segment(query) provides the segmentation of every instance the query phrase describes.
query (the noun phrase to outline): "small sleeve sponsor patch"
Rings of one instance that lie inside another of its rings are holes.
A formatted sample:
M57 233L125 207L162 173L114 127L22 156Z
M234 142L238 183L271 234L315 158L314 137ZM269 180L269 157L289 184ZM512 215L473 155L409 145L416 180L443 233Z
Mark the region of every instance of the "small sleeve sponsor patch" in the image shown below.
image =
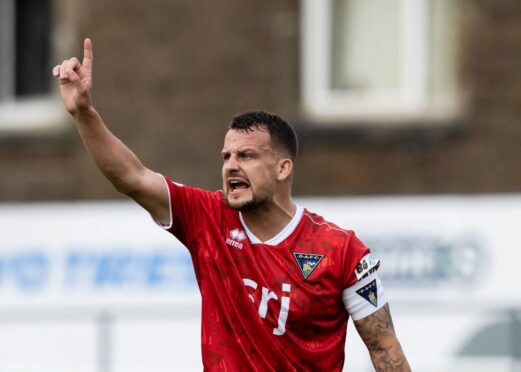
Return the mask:
M380 264L379 260L370 254L366 254L361 260L355 269L355 273L357 280L361 280L377 270Z

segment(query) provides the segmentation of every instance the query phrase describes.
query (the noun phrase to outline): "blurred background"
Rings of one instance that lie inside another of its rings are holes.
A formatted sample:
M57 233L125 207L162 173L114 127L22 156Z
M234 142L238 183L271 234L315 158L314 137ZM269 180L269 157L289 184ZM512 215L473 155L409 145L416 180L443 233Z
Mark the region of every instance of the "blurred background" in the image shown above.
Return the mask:
M220 150L230 117L243 111L261 109L278 113L294 125L301 141L293 190L300 204L355 232L380 256L382 276L399 336L414 371L521 371L521 275L518 269L521 223L521 3L513 0L317 0L240 1L162 0L154 1L0 0L0 371L200 371L200 301L188 253L179 243L155 226L146 213L113 190L88 157L63 106L51 74L51 67L72 56L82 57L82 39L92 37L94 47L94 104L112 131L130 147L147 166L182 183L212 189L220 188ZM352 326L348 334L346 371L372 371L367 353Z

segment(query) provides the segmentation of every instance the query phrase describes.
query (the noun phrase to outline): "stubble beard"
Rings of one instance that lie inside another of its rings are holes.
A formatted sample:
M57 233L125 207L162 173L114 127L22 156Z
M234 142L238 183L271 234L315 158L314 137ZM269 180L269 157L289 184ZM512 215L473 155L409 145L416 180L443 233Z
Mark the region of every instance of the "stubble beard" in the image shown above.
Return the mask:
M242 212L247 212L255 210L261 208L267 204L268 202L268 198L266 197L253 195L249 200L245 201L238 205L232 205L229 200L227 195L225 198L225 200L229 208Z

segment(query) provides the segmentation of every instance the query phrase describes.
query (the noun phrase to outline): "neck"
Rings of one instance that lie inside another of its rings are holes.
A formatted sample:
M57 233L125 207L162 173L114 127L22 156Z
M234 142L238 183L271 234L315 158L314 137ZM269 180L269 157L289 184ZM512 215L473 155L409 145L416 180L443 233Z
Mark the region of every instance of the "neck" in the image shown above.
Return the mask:
M296 206L292 201L290 198L284 202L279 202L275 201L251 211L241 212L244 221L252 233L259 238L262 242L269 240L278 234L285 227L286 227L296 213Z

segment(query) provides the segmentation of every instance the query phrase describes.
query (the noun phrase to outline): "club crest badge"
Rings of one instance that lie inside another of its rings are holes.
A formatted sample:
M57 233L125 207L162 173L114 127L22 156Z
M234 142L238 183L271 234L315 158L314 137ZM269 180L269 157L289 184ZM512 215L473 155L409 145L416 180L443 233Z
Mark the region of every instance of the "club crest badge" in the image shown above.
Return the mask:
M317 254L303 253L293 252L297 264L300 269L304 279L307 279L317 266L325 255L323 254Z
M375 279L368 284L357 290L356 289L356 293L362 297L374 306L376 307L378 306L377 295L377 288L376 279Z

